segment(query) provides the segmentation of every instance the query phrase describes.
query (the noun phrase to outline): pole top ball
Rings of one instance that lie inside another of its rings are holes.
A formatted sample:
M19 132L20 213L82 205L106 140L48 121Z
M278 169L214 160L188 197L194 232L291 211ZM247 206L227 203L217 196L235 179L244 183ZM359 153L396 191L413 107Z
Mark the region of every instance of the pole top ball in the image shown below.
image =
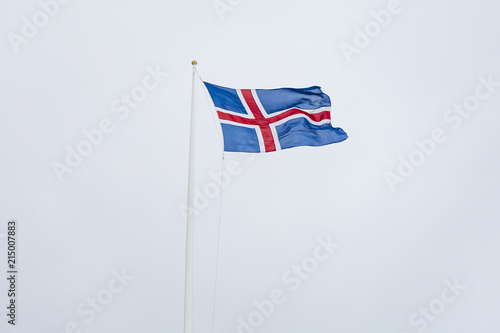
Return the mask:
M195 60L194 60L190 63L193 65L197 65L197 61Z

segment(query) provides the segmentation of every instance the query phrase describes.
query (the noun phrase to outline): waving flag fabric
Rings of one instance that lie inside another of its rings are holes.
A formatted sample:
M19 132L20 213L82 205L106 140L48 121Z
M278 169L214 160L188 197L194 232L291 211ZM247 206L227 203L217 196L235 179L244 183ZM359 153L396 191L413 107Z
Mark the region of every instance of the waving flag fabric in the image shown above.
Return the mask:
M347 140L347 134L340 128L332 128L330 115L331 105L329 96L323 93L320 87L316 86L299 89L290 88L270 89L235 89L218 86L204 81L214 104L221 124L224 140L224 151L234 152L264 153L301 146L322 146Z

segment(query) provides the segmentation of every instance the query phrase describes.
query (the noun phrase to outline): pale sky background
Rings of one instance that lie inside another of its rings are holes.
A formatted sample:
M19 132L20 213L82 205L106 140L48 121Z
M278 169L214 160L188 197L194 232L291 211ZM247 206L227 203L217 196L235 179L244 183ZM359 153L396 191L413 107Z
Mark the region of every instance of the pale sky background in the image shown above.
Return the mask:
M333 125L348 132L348 141L320 148L298 148L257 156L226 154L226 163L238 163L239 171L224 190L220 215L220 195L212 198L196 217L194 333L212 332L212 316L215 309L214 333L236 333L239 317L246 320L256 309L254 301L268 300L273 289L281 290L286 298L253 332L377 333L460 332L498 333L500 329L500 202L499 198L500 86L494 89L456 129L443 119L448 109L474 95L482 77L500 83L499 4L493 1L449 1L401 0L399 13L393 14L390 23L348 62L339 45L344 42L354 45L356 30L375 20L370 12L386 9L391 1L220 0L234 10L218 15L213 0L185 1L73 1L48 8L55 13L45 23L38 0L1 2L0 185L0 276L6 276L6 231L8 219L18 219L18 287L17 327L6 324L7 285L4 277L0 285L0 332L61 333L74 322L74 332L183 332L185 223L178 207L186 202L192 60L197 59L199 73L205 80L227 87L263 88L320 86L331 97ZM221 145L203 89L198 94L196 187L202 194L221 167ZM107 117L114 127L71 173L65 173L59 182L51 164L65 162L68 146L74 149L86 138L81 131L94 129ZM439 127L447 137L393 192L384 175L397 172L401 157L417 156L415 140L426 140ZM341 244L294 292L282 277L292 266L310 260L321 237ZM112 111L112 104L123 94L130 94L155 67L169 73L126 118ZM122 269L135 278L88 322L76 311L82 302L111 293L104 291ZM32 23L34 14L44 26L14 50L9 32L22 36L23 16ZM441 291L456 280L467 289L456 292L453 303L443 303ZM219 217L221 222L218 276L215 280ZM419 310L430 307L439 314L426 321ZM214 310L214 286L217 290Z

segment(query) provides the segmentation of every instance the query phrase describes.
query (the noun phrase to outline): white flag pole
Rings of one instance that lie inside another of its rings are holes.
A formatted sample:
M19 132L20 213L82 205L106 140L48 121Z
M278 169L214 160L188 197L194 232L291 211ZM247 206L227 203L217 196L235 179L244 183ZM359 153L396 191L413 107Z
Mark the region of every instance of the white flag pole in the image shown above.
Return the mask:
M196 68L197 63L194 59L192 62L193 67L192 74L192 89L191 112L190 135L189 161L188 188L187 214L186 237L186 253L185 276L185 298L184 321L184 333L192 333L193 317L193 246L194 230L193 226L194 214L194 181L195 147L196 139L195 135L196 119Z

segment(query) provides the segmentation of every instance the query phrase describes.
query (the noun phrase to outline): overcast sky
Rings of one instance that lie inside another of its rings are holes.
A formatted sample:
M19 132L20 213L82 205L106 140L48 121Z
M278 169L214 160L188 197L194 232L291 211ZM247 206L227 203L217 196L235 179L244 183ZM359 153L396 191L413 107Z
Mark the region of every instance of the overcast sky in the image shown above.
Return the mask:
M317 148L301 147L274 153L254 155L226 153L223 166L219 132L202 85L198 84L194 298L194 333L214 332L229 333L313 332L330 333L498 332L500 328L499 200L500 96L499 5L493 1L365 0L355 1L297 0L100 1L32 0L1 3L0 192L1 331L26 333L183 332L185 236L184 208L186 203L191 92L191 61L196 58L200 75L208 82L235 88L321 87L332 99L332 124L345 130L350 137L344 142ZM16 326L8 325L7 224L10 219L17 219ZM221 202L220 168L226 169Z

